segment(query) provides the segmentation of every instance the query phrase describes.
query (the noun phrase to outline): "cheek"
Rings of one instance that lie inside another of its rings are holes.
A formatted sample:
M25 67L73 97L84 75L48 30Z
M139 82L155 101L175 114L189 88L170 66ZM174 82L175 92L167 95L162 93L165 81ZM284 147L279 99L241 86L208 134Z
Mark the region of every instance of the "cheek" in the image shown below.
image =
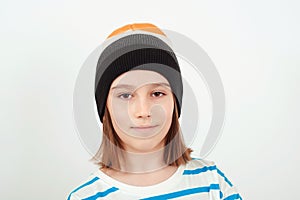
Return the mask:
M161 104L162 109L163 107L164 113L164 119L166 122L167 123L171 121L169 120L172 120L174 105L174 103L172 99L168 99L170 100L167 100Z
M127 104L114 103L114 104L110 106L110 112L112 116L112 121L114 121L114 126L118 126L115 128L118 128L122 130L126 129L127 131L129 124L128 126L129 122L130 119L128 113L128 109Z
M166 109L165 120L166 126L168 126L168 128L169 128L172 122L173 113L173 109L175 109L171 106L169 105L164 109Z
M160 123L161 127L160 131L159 131L162 136L168 133L170 127L172 122L173 112L173 106L172 102L167 102L156 106L153 110L155 114L153 114L153 120L155 120L159 125Z

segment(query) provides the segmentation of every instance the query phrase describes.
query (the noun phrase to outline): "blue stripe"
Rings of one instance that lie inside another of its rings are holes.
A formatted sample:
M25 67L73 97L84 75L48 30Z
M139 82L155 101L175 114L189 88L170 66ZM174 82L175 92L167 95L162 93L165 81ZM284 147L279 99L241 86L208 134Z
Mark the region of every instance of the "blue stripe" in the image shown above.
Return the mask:
M234 194L232 195L231 195L225 198L224 200L242 200L241 196L238 194Z
M231 188L233 185L227 178L224 174L225 173L221 172L217 167L217 171L219 175L223 177L226 182L230 185Z
M193 188L179 191L162 195L155 196L142 199L140 200L163 200L175 198L183 196L185 196L193 194L206 192L210 192L210 190L218 190L220 189L219 184L211 184L210 186L202 187Z
M199 174L205 172L209 170L210 171L218 169L215 167L217 166L210 166L208 167L206 166L202 168L198 168L193 170L184 170L183 175L188 175Z
M93 183L98 180L100 179L97 177L96 177L91 180L80 186L71 192L69 196L68 195L68 200L70 200L71 194L79 190L84 187Z
M192 157L192 160L203 160L200 158L196 158Z
M220 191L220 199L224 198L223 197L223 194L221 190Z
M193 170L184 170L183 175L191 175L198 174L209 171L216 170L218 174L224 178L225 182L226 182L232 187L233 185L229 180L224 174L222 171L220 171L215 165L213 166L208 166L208 167L206 166L202 168L198 168Z
M99 198L100 197L104 197L111 193L116 191L119 190L118 188L114 187L111 188L103 192L99 192L96 194L87 198L82 199L85 200L95 200Z

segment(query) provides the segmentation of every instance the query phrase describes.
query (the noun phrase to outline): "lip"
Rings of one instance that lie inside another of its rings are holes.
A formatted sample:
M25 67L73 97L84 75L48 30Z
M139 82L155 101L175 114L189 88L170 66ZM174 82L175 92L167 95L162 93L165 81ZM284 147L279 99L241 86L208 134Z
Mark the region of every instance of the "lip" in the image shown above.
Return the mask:
M152 126L145 126L131 127L132 128L138 130L148 130L156 127L159 125L156 125Z

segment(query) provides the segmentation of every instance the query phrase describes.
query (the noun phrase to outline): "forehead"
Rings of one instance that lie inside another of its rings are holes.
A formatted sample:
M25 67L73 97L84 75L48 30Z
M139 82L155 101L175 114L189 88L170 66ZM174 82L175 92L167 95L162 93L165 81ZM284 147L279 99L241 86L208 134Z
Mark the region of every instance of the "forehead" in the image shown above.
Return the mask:
M158 73L153 71L145 70L132 70L122 74L114 80L111 86L112 87L114 87L118 85L131 85L137 88L147 84L164 83L168 85L169 85L169 83L167 79L165 77Z

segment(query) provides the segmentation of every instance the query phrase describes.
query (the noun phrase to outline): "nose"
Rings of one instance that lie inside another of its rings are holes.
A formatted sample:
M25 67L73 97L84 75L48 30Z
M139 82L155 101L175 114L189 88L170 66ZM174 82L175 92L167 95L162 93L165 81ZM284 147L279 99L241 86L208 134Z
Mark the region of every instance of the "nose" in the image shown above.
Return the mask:
M146 97L139 97L141 98L137 98L133 106L134 112L135 117L138 118L142 119L146 119L151 117L151 104L149 100L148 101Z

